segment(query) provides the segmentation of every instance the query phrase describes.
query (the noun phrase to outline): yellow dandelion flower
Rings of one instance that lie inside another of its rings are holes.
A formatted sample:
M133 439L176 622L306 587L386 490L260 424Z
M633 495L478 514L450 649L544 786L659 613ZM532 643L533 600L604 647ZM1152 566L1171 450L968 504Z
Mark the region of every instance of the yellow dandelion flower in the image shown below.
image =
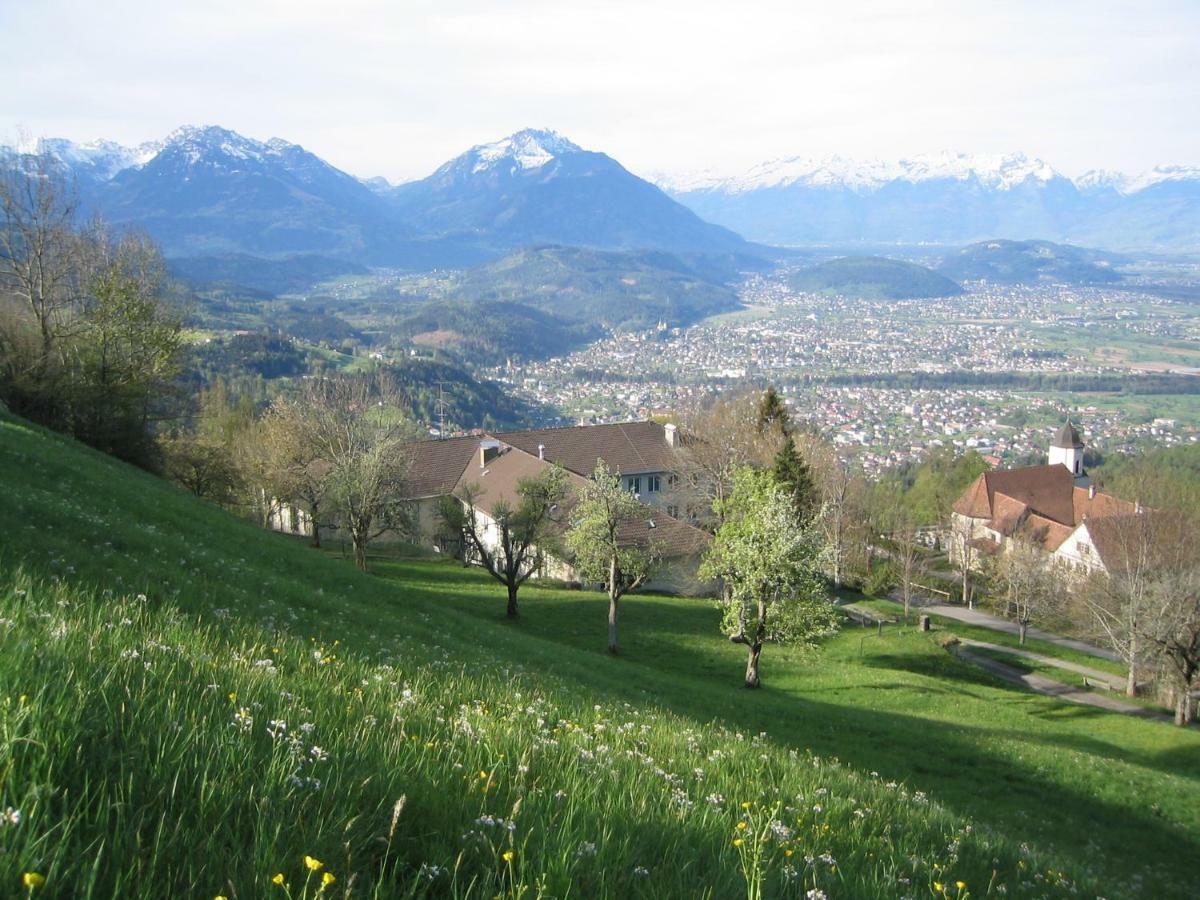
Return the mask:
M228 900L228 898L224 895L216 895L213 900Z
M955 882L956 888L960 891L966 889L967 885L964 881L959 880Z
M740 838L733 839L733 846L740 847L744 845L744 839Z
M235 702L237 698L237 691L233 691L228 693L228 698L230 702Z
M22 884L31 891L44 885L46 880L44 875L36 872L25 872L22 877Z
M488 778L488 773L485 771L481 770L479 773L478 778L482 780Z
M311 856L305 855L304 858L304 863L307 868L312 871L318 871L323 867L323 863Z
M790 849L786 849L785 852L785 857L790 857L794 855L794 850Z
M326 886L333 884L336 880L336 877L330 872L326 871L322 877L322 884Z
M283 886L285 879L283 873L277 873L271 880L273 884Z
M736 826L737 830L744 830L748 827L746 821L739 821Z
M944 885L939 882L934 882L933 887L935 891L940 892L944 892Z
M507 862L511 862L515 857L515 853L511 850L503 853L502 858Z
M752 806L754 804L750 801L745 801L740 804L743 810L749 810Z

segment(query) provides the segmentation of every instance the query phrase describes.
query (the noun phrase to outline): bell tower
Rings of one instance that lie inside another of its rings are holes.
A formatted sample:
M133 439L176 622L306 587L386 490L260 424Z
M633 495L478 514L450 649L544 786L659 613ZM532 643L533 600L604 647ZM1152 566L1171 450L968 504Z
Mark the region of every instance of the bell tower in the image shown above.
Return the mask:
M1058 430L1050 447L1048 461L1050 465L1060 464L1066 466L1078 481L1087 478L1083 468L1083 457L1084 445L1078 432L1068 419Z

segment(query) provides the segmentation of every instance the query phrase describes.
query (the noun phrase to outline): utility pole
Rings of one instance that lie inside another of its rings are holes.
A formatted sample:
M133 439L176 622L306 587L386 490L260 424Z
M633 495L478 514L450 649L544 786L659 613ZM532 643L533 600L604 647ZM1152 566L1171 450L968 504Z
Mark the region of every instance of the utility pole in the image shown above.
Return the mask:
M444 395L444 381L438 381L439 392L437 403L437 410L439 425L439 440L444 440L446 437L446 432L445 421L447 405Z

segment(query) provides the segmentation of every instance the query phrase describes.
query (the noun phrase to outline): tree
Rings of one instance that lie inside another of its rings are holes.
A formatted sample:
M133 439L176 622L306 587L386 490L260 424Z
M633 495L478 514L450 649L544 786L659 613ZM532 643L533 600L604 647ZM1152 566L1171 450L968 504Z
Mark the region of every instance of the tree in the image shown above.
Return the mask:
M180 355L183 345L181 316L161 300L166 270L157 246L143 236L129 233L115 239L96 224L88 235L93 271L87 278L87 289L77 329L71 340L73 386L68 395L74 435L90 445L121 458L146 464L153 442L150 427L180 367Z
M682 427L680 445L676 454L678 461L669 491L670 502L679 508L686 519L711 532L720 524L716 512L719 502L727 497L735 470L745 465L770 466L779 442L779 433L759 428L760 394L742 393L720 398L710 405L689 415Z
M462 512L458 522L468 551L491 576L507 588L507 617L518 617L518 590L539 568L544 553L552 549L557 540L559 513L567 492L566 473L560 466L550 466L534 477L520 480L517 486L518 502L515 508L505 499L497 500L486 515L479 510L480 488L475 484L468 485L457 495Z
M817 494L817 489L807 463L801 458L790 435L783 442L773 460L772 471L776 480L789 494L801 521L806 523L812 519L820 506Z
M1192 694L1200 689L1200 568L1192 564L1185 568L1168 572L1156 581L1145 595L1140 613L1137 617L1139 633L1163 664L1174 696L1175 724L1181 726L1189 724L1193 717Z
M746 688L757 688L760 684L760 656L766 640L811 645L818 637L836 629L836 618L819 573L818 541L812 529L804 526L786 489L769 474L746 467L736 474L732 492L721 511L722 522L700 568L700 577L722 580L722 629L732 642L747 646Z
M841 588L845 577L848 538L865 522L860 503L862 490L862 483L832 445L818 437L810 435L798 435L796 439L802 456L815 476L821 492L821 512L819 523L825 538L826 550L825 558L834 587Z
M56 161L48 155L0 159L0 288L15 298L32 320L37 337L37 348L30 364L35 380L43 383L51 375L62 335L73 323L83 294L78 261L80 239L75 227L77 201Z
M757 427L760 434L774 433L779 436L786 437L790 434L790 418L785 404L772 385L761 396L758 406L757 419Z
M974 583L973 576L978 560L978 550L974 543L974 538L970 519L956 515L951 520L949 536L951 559L956 563L958 570L962 604L968 608L974 608Z
M366 374L308 380L290 408L279 404L280 415L290 422L291 440L300 444L295 458L283 453L275 461L294 459L319 484L323 504L350 537L356 566L366 572L368 544L387 532L408 533L411 525L405 487L409 456L406 444L417 436L414 427L399 414L402 403L386 371ZM294 473L275 468L267 486L286 482Z
M901 520L899 526L891 532L891 536L895 549L893 556L896 564L895 568L903 602L905 622L909 621L912 600L916 583L924 571L924 556L921 550L919 538L919 531L914 523L906 517Z
M257 429L258 462L262 484L270 493L272 500L294 503L307 514L311 527L311 542L313 547L321 547L321 530L330 494L333 459L326 455L331 449L318 433L320 424L312 406L301 399L280 398L273 403Z
M1057 606L1056 575L1050 570L1045 552L1042 547L1039 534L1018 533L1009 538L1005 552L995 557L994 566L996 578L994 582L1004 590L1005 615L1019 627L1019 644L1024 644L1028 627L1052 611Z
M613 654L619 653L618 630L619 599L643 585L652 575L660 554L658 548L650 538L647 522L650 511L622 486L619 472L613 473L600 459L591 477L581 488L579 500L573 513L573 523L567 534L566 545L583 580L601 582L606 585L609 601L608 626L608 651Z

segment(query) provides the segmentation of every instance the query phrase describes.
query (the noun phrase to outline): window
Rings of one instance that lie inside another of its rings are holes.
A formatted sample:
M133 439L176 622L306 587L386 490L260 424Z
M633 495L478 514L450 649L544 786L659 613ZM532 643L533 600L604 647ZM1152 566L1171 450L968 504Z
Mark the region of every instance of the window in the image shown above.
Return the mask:
M667 514L673 518L679 518L679 510L678 506L674 505L667 505Z
M628 486L630 491L635 494L641 494L641 476L633 476L628 479Z
M651 475L647 477L648 487L648 492L655 493L660 491L660 476L656 475Z

